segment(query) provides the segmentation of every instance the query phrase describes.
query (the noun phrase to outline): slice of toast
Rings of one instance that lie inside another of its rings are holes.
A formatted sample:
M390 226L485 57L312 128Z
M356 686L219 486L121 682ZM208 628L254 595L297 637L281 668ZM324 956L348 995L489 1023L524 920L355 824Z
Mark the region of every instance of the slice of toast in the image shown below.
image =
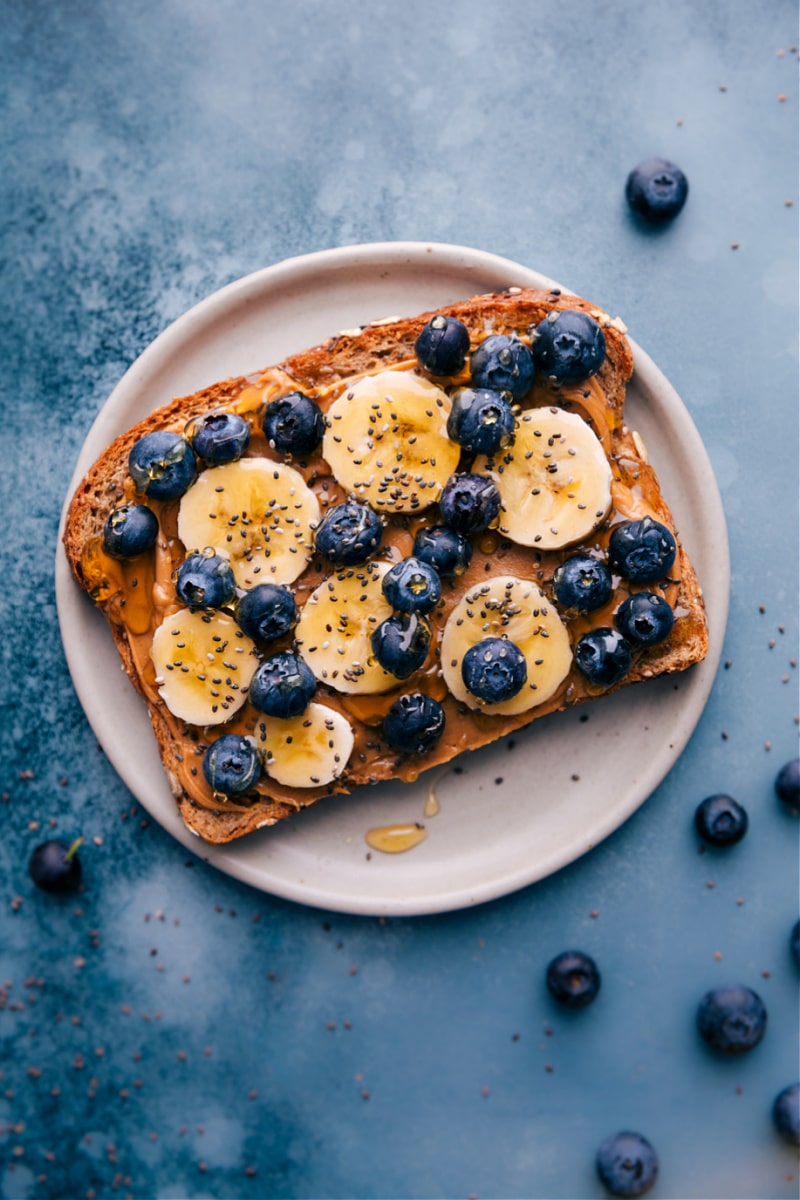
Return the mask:
M503 532L503 522L471 535L472 559L465 573L442 579L442 600L428 616L433 635L424 664L407 679L391 679L375 691L346 691L334 678L319 675L314 699L349 721L354 743L348 761L329 782L281 783L271 776L269 755L258 781L243 795L226 795L211 790L201 767L209 744L226 731L255 735L263 716L247 699L231 720L204 727L175 715L165 701L150 653L156 628L183 607L175 592L175 575L187 553L204 547L184 546L178 537L179 501L147 498L138 493L129 472L129 452L144 435L161 429L183 434L189 422L217 408L245 416L252 430L245 457L293 465L320 502L320 512L348 498L318 448L292 460L269 444L261 429L265 406L275 398L297 390L315 399L323 413L360 380L390 370L431 380L415 357L415 340L434 314L381 322L336 334L326 342L256 374L225 380L192 395L172 400L113 442L84 477L70 503L63 542L74 577L107 618L126 672L145 700L169 782L187 827L210 843L226 842L290 816L325 796L391 777L413 780L423 771L490 742L540 716L654 676L684 670L707 655L708 641L702 592L640 438L625 425L625 390L634 365L624 326L587 301L561 293L516 289L482 296L438 310L465 325L473 352L490 334L513 335L530 347L530 330L552 314L575 309L590 315L604 331L605 357L595 375L567 387L538 372L533 386L514 409L519 423L526 413L549 410L576 414L593 430L611 469L611 507L581 541L551 549L517 543ZM455 607L479 597L487 581L511 577L537 586L567 632L570 666L554 691L542 702L513 713L507 705L466 701L447 686L441 658L442 634ZM652 583L634 585L614 572L612 598L590 613L566 609L555 599L553 576L558 565L582 551L604 561L613 528L647 516L671 530L678 549L666 576ZM592 629L614 626L616 612L629 594L647 589L668 602L675 619L667 638L651 646L633 645L629 670L606 687L592 682L571 655L580 638ZM433 746L421 753L399 752L384 734L382 720L399 696L416 692L432 696L441 706L445 729ZM109 556L103 546L104 527L111 511L129 502L145 503L157 516L160 530L153 548L127 561ZM418 530L443 523L438 504L425 502L415 511L395 511L378 503L385 539L371 558L379 566L409 556ZM312 546L307 566L291 584L301 614L314 589L339 577L339 570ZM448 394L470 383L469 360L456 375L432 381ZM292 634L253 653L260 659L294 646ZM463 450L457 470L470 471L476 460ZM311 661L313 647L299 646Z

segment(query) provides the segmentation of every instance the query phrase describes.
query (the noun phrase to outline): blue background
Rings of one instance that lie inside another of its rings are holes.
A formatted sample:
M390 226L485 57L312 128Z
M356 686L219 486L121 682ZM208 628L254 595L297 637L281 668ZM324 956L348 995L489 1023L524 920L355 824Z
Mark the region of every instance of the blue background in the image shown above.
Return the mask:
M769 1113L774 1094L797 1077L798 975L787 946L798 894L797 822L774 799L774 774L797 750L797 7L786 0L628 5L624 0L429 4L149 0L54 3L4 0L0 25L3 82L1 328L3 370L2 727L0 1191L4 1197L602 1197L592 1162L604 1136L631 1125L651 1138L662 1160L653 1198L797 1196L798 1156L775 1135ZM94 416L127 366L172 319L222 284L292 254L391 238L470 244L528 264L621 315L684 398L709 449L727 512L732 554L731 614L719 678L689 747L662 786L622 829L582 860L542 883L477 910L429 918L374 920L308 910L249 890L189 858L138 809L98 749L72 689L59 640L52 578L58 517L76 457ZM707 988L730 980L757 988L770 1011L765 1042L738 1062L712 1058L694 1032L695 1005ZM621 192L629 169L654 153L679 161L691 181L687 209L661 233L645 232L628 217ZM84 894L64 901L37 892L26 875L29 851L49 832L83 836ZM556 1010L543 985L548 959L574 944L595 956L605 980L598 1002L578 1015ZM751 813L748 837L728 852L699 854L691 819L698 800L717 790L735 794Z

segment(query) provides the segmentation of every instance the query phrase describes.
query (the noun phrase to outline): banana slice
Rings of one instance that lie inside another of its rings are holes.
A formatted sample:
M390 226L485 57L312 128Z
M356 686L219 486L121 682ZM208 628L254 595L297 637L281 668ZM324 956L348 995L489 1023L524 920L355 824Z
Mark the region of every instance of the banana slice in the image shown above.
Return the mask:
M244 589L265 582L290 584L302 573L313 553L313 531L321 518L317 498L296 470L286 465L262 458L247 458L203 471L181 499L178 518L178 536L187 550L213 548L230 559L237 585Z
M499 576L477 585L462 598L452 611L445 625L441 645L441 663L444 680L453 695L474 709L480 709L490 714L511 715L523 712L544 702L553 695L569 672L572 662L572 652L567 631L554 607L533 583L513 576ZM494 704L485 703L469 692L460 673L464 656L470 648L488 637L506 637L517 645L524 655L527 668L527 680L520 693L505 701Z
M603 522L611 505L611 470L601 443L587 423L578 415L556 408L537 408L523 412L516 422L514 443L508 450L490 459L484 456L477 460L472 470L491 475L501 494L500 532L521 545L549 550L569 545L586 537Z
M344 715L324 705L312 702L300 716L288 719L265 718L258 723L255 730L256 743L264 758L266 772L275 781L289 787L298 788L319 786L331 782L343 772L351 755L354 743L354 734L351 724Z
M250 681L259 663L254 644L232 618L220 612L194 611L183 609L166 618L154 634L151 651L159 693L172 714L187 723L200 726L216 725L226 722L245 702Z
M359 500L380 511L407 512L420 511L437 501L447 480L459 465L460 447L448 438L446 426L451 406L449 395L432 383L404 370L383 372L362 378L332 404L326 416L326 431L323 438L323 454L339 483Z
M340 692L380 694L398 686L399 680L380 666L373 657L370 637L380 623L391 615L392 609L383 595L380 581L392 564L372 562L360 567L341 570L333 574L313 591L303 608L295 632L296 642L316 678Z

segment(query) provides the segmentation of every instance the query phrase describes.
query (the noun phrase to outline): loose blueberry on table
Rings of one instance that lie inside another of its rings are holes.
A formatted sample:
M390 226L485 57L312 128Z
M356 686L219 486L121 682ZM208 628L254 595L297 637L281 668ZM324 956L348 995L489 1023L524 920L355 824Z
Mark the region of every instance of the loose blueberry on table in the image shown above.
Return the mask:
M790 949L796 965L800 968L800 919L797 920L792 929L790 937Z
M472 545L468 537L443 525L421 528L416 534L413 549L414 557L432 566L442 578L462 575L467 569L471 561L473 550Z
M447 422L448 437L470 453L491 455L511 443L514 434L515 420L508 396L499 391L486 388L465 388L457 389L453 396L451 409Z
M674 622L674 614L670 605L663 597L651 592L644 591L632 594L621 604L614 617L615 624L624 637L635 646L649 647L663 643L671 632Z
M217 555L200 552L195 552L188 555L179 569L176 581L176 594L181 601L192 609L219 609L233 600L236 592L236 584L232 568L228 560Z
M674 563L677 551L675 538L666 526L650 517L626 522L615 527L609 540L608 559L611 569L630 581L637 583L651 583L665 577Z
M270 402L266 407L263 422L263 431L270 446L284 454L301 455L311 453L321 441L324 431L324 418L318 405L311 397L299 392L291 392Z
M580 638L575 648L575 660L579 669L591 684L599 687L608 688L619 682L627 673L632 663L632 650L625 638L617 630L610 627L600 627L585 634Z
M697 1012L697 1024L700 1035L711 1048L724 1055L736 1055L748 1052L762 1040L766 1030L767 1012L761 997L751 989L736 985L728 985L715 988L706 993L700 1002Z
M435 569L427 563L414 557L409 557L397 563L382 577L382 591L388 603L398 612L427 614L435 608L441 599L441 580Z
M613 589L611 574L603 561L585 554L576 554L565 560L556 569L553 576L553 585L556 598L563 608L580 613L587 613L605 605L611 597Z
M308 665L299 653L286 652L273 655L262 662L257 669L250 683L249 699L252 705L269 716L284 719L298 716L306 709L316 691L316 678Z
M292 592L286 587L275 584L267 583L257 585L243 594L239 599L236 606L236 620L244 632L255 641L265 643L273 641L287 633L296 625L298 616L296 603Z
M130 452L128 462L129 472L138 491L153 499L164 500L177 499L186 492L197 476L197 460L189 442L179 434L166 431L156 431L145 435L135 443Z
M527 664L524 654L514 642L503 638L489 637L470 647L465 654L462 662L461 673L464 684L473 695L490 704L498 703L510 699L519 693L527 681Z
M213 791L225 795L242 795L248 791L257 783L261 773L261 760L255 745L250 738L234 734L225 734L214 741L205 753L203 761L203 770L206 780Z
M382 668L400 679L406 679L422 666L427 656L432 634L430 623L421 614L400 612L395 614L383 621L371 635L371 645L374 656Z
M514 400L521 400L532 389L535 373L534 362L529 348L517 337L495 334L486 338L470 355L470 369L473 382L477 388L509 392Z
M672 219L682 210L688 195L688 182L684 173L676 164L658 156L638 164L627 177L625 191L627 201L633 211L656 224Z
M185 431L195 453L207 466L224 465L239 459L248 447L250 440L250 427L247 421L238 414L221 411L209 413L189 423Z
M588 954L571 949L560 954L549 963L546 973L546 984L553 998L566 1007L574 1008L585 1007L594 1001L601 987L601 975L594 960Z
M775 788L778 798L796 815L800 809L800 759L795 759L786 763L780 770L775 781Z
M582 382L598 372L604 361L606 352L605 336L598 323L589 315L578 310L553 310L540 322L529 330L532 343L532 355L536 370L553 382L559 384L574 385Z
M117 559L133 558L149 550L155 542L159 528L157 518L151 509L144 505L126 504L111 512L105 523L103 537L103 548L108 555Z
M783 1089L775 1098L772 1108L772 1118L776 1129L783 1137L795 1146L800 1146L800 1083L794 1083Z
M348 566L363 563L376 552L381 543L383 535L383 525L378 515L366 505L353 501L346 501L327 510L316 532L316 548L334 564Z
M458 319L437 313L422 329L415 342L415 354L421 366L432 375L441 377L454 375L461 371L465 363L470 343L468 330Z
M82 868L77 852L84 839L80 836L70 844L58 839L48 840L35 848L29 859L29 872L34 883L41 889L51 893L62 894L73 892L78 889L82 876Z
M500 494L494 482L489 477L474 473L452 475L445 485L439 501L440 512L443 521L451 530L464 534L486 530L497 518L502 504Z
M624 1131L607 1138L598 1149L596 1160L596 1170L603 1184L612 1195L619 1197L638 1197L644 1195L656 1181L659 1165L658 1157L651 1143L639 1133Z
M694 822L697 832L704 841L715 846L728 846L740 841L746 834L749 822L747 811L736 800L725 794L718 794L707 797L699 804L695 812Z
M445 714L441 705L433 698L421 692L403 694L393 703L383 720L383 734L393 748L405 753L422 753L432 748L442 735L445 723Z

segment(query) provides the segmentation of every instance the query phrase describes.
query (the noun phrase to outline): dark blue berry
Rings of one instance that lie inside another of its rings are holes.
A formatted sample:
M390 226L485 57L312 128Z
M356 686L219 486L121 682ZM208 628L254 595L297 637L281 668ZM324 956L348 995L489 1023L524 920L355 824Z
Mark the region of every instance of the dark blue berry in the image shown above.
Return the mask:
M469 333L463 323L453 317L436 314L422 329L415 342L415 352L420 365L432 375L441 377L455 375L463 368L469 348Z
M187 557L179 569L176 582L176 592L181 602L194 609L217 609L231 602L235 596L236 586L234 575L229 561L217 555L211 555L201 552L194 552Z
M722 1054L733 1055L745 1053L757 1045L764 1036L767 1020L766 1008L757 993L744 986L730 985L712 989L701 999L697 1012L697 1025L701 1036L710 1047Z
M84 838L79 838L70 844L58 839L48 840L35 848L29 859L29 872L34 883L41 889L51 893L68 893L77 890L81 882L82 872L81 863L76 853Z
M470 453L491 454L510 444L513 438L515 423L509 398L500 392L482 388L461 388L455 392L447 424L448 437Z
M654 1185L658 1174L659 1163L656 1151L648 1140L636 1132L622 1131L606 1139L598 1150L596 1158L596 1169L601 1182L613 1196L625 1198L642 1196Z
M501 505L500 493L492 480L486 476L470 473L451 476L445 485L439 501L440 512L444 523L453 530L464 534L485 530L497 519Z
M254 707L270 716L283 719L299 716L307 707L316 690L316 680L310 667L298 653L284 652L272 656L260 664L252 678L249 690L249 700Z
M616 612L614 619L617 627L627 640L635 645L648 647L664 642L671 632L674 622L674 613L670 605L663 597L651 592L639 592L628 597Z
M641 163L631 171L627 178L625 192L627 201L633 211L655 223L666 221L676 216L684 206L688 193L688 182L682 170L676 165L662 158L656 157Z
M415 612L425 614L431 612L441 600L441 580L436 570L422 560L411 557L397 563L383 576L382 583L383 594L394 610L407 613Z
M783 1089L775 1098L772 1108L772 1117L774 1125L778 1132L791 1143L796 1146L800 1146L800 1083L795 1083Z
M797 814L800 807L800 758L787 762L780 770L775 781L775 789L778 797L793 813Z
M106 553L112 557L121 559L138 556L152 547L158 534L158 520L153 511L143 505L127 504L116 509L110 514L105 523L103 537L103 547Z
M465 653L461 668L462 679L470 693L487 703L497 703L508 700L519 693L527 681L527 663L524 655L515 643L503 638L489 637L474 645Z
M421 692L403 694L393 703L383 720L383 733L386 739L393 748L404 753L422 753L428 750L439 740L445 726L445 714L441 704L431 697Z
M608 627L601 627L587 633L580 638L575 649L575 658L579 668L590 683L605 688L613 686L627 674L632 660L632 651L624 637L615 629Z
M271 401L266 407L263 423L263 431L270 445L284 454L302 455L311 453L320 442L324 431L324 419L320 408L312 398L299 392L292 392Z
M153 499L170 500L178 498L186 492L197 476L197 464L194 452L187 440L178 434L165 431L158 431L145 435L135 443L130 452L128 461L129 471L138 491Z
M258 781L262 769L261 760L255 744L251 738L235 734L226 734L213 741L205 753L203 761L203 771L208 784L215 793L238 796L248 792Z
M466 536L442 525L422 528L416 533L413 550L414 556L433 567L441 577L450 577L462 575L467 569L470 563L473 551L472 544Z
M800 919L797 920L792 929L790 937L790 947L791 953L795 962L796 966L800 967Z
M532 354L536 369L553 382L570 385L577 384L596 374L604 361L606 350L604 334L598 323L587 314L577 310L553 310L537 325L529 330L532 341Z
M346 501L327 510L316 532L316 548L336 565L354 565L362 563L378 550L383 536L383 525L378 515L366 505L353 501Z
M535 371L533 359L528 346L516 337L494 334L486 338L470 355L470 367L473 383L478 387L510 392L514 400L521 400L530 390L533 384Z
M708 796L697 806L694 819L697 832L705 842L718 846L727 846L740 841L746 834L749 822L746 810L735 799L723 794Z
M587 613L605 605L611 597L613 589L611 575L604 562L585 554L579 554L568 558L556 568L553 577L554 592L559 604L566 609L582 613Z
M207 413L188 424L186 433L197 456L209 466L223 465L238 460L248 447L251 435L249 423L238 414L222 411Z
M431 626L425 618L416 614L397 613L383 621L373 633L371 639L372 650L376 660L384 669L400 679L406 679L422 666L426 658L431 639Z
M296 603L292 593L288 588L270 583L264 583L256 586L244 593L239 599L236 609L236 620L245 633L255 641L267 643L275 640L290 631L296 623L298 618Z
M591 957L579 951L571 950L563 952L554 958L547 967L546 978L547 987L551 994L559 1003L572 1008L585 1007L595 999L601 987L601 977L596 964Z
M608 560L612 570L630 581L640 583L654 582L666 576L675 561L677 547L674 536L667 527L649 516L617 525L613 530L609 543Z

